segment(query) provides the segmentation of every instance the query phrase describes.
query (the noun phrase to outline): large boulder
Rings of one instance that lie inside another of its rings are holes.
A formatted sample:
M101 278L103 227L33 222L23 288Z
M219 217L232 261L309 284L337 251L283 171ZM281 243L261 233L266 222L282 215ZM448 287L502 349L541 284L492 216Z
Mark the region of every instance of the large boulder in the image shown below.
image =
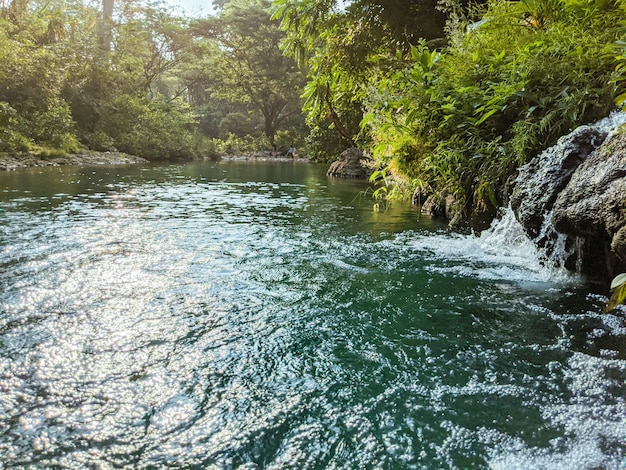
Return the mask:
M449 222L450 227L459 227L463 221L463 206L460 202L454 195L447 193L436 193L428 196L421 206L421 213L436 217L446 218ZM415 203L416 198L414 194L413 202Z
M550 212L560 192L565 188L577 167L604 141L608 133L595 127L587 126L581 126L571 133L560 138L555 146L548 149L525 165L520 168L510 200L511 206L518 220L522 225L527 234L533 239L540 237L545 220L545 215Z
M609 139L576 168L564 189L560 191L553 206L552 223L557 231L577 240L578 250L578 264L584 272L595 277L612 277L626 270L626 134L618 134Z
M364 154L362 150L355 148L349 148L342 152L339 159L331 164L327 172L327 175L336 177L349 178L367 179L373 171L365 164L368 159Z

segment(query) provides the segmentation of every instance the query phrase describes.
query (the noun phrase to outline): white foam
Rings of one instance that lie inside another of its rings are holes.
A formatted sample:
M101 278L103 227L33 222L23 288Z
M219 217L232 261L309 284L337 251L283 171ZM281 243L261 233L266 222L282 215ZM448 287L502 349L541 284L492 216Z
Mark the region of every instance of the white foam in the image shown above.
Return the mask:
M443 265L434 263L425 268L431 272L446 273L485 280L501 280L515 282L561 283L576 281L576 277L569 273L560 265L554 266L550 263L545 263L543 254L525 234L522 227L515 218L512 209L506 208L501 217L493 222L490 228L478 236L474 234L466 235L444 233L436 234L429 233L410 238L408 243L411 248L425 253L427 259L442 261Z
M626 112L620 111L615 111L608 116L596 122L593 126L606 131L609 133L609 137L618 132L621 126L626 125Z
M524 447L515 449L497 448L493 451L489 466L493 469L527 469L531 468L561 470L580 470L592 468L621 469L622 456L619 450L605 448L606 443L619 443L626 434L626 420L624 420L624 399L609 392L613 388L620 386L620 380L607 375L607 370L612 369L615 377L620 377L626 370L624 361L615 359L599 358L580 353L574 353L563 370L565 382L571 395L569 399L557 404L547 404L540 406L542 417L553 427L563 429L562 436L552 440L548 448Z

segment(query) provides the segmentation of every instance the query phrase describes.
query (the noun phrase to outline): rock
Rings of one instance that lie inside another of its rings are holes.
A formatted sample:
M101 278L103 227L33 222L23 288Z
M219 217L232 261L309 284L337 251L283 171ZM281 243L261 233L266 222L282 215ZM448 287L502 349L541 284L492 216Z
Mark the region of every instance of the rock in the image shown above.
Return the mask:
M525 165L520 168L510 200L511 206L518 220L532 239L539 237L544 223L545 214L549 213L560 192L564 189L577 167L587 158L590 153L602 143L608 134L606 131L590 126L581 126L571 133L560 138L555 146L551 147Z
M440 216L445 216L446 211L445 208L445 204L442 198L438 195L433 194L427 198L420 208L422 213L437 217Z
M416 188L412 196L412 204L415 205L419 206L423 206L428 199L431 194L431 193L428 189L419 187L417 188Z
M336 177L366 179L371 175L372 171L368 166L363 163L369 159L364 154L362 150L355 148L349 148L342 152L339 159L331 164L327 172L327 175Z
M426 200L421 207L421 212L436 217L445 217L449 222L450 227L455 227L460 225L463 221L463 206L454 195L437 193L428 196Z
M412 196L412 203L421 207L421 212L430 216L444 218L448 221L450 227L470 227L474 230L481 231L487 229L497 214L497 210L493 205L486 201L480 201L474 205L471 214L469 218L465 217L465 206L463 202L458 200L454 195L438 193L433 194L427 189L416 188Z
M622 226L618 231L612 238L611 248L616 255L622 262L622 263L626 264L626 226ZM626 273L626 267L620 270Z
M552 223L557 231L566 235L572 239L579 239L580 248L577 253L578 263L587 274L597 278L607 274L612 277L626 270L626 134L619 134L609 139L576 168L566 186L558 195L553 207Z

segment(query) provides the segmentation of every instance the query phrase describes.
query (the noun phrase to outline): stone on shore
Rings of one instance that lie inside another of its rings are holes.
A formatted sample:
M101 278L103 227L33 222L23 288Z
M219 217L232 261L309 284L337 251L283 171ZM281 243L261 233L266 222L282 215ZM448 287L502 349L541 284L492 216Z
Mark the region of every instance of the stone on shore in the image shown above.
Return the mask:
M362 150L355 148L348 148L342 152L339 159L331 164L326 175L335 177L361 179L368 179L372 172L371 168L366 165L369 159Z

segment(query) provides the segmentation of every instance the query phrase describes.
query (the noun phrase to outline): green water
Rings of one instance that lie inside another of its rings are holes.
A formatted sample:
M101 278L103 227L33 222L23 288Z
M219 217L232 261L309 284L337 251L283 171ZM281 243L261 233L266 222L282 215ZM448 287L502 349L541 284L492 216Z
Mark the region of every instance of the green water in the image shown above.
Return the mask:
M620 469L624 463L626 339L623 312L602 315L603 297L589 295L579 278L541 267L533 250L508 222L479 237L452 233L402 202L375 211L362 183L329 179L321 166L303 164L201 163L189 165L30 169L0 175L0 468L342 468L379 468Z

